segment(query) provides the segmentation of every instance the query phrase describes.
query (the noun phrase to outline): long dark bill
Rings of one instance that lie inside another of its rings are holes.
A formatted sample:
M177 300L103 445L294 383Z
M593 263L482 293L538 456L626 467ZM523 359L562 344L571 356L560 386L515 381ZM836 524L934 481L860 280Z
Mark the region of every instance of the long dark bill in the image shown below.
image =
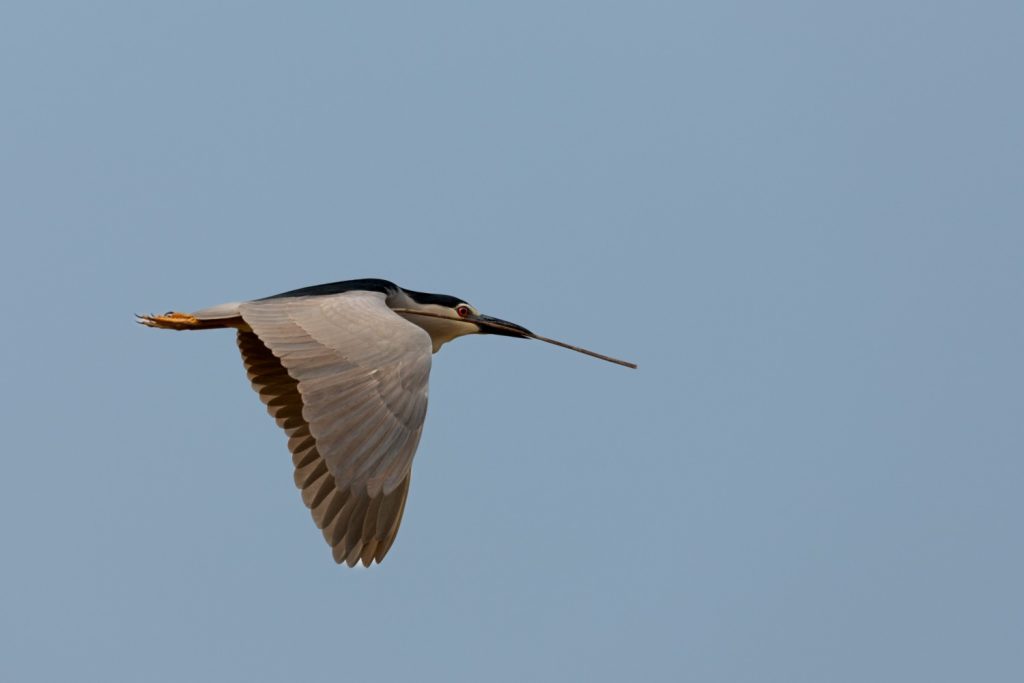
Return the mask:
M571 350L615 364L634 369L638 368L637 364L605 355L539 335L517 325L498 319L487 316L479 316L465 320L484 327L492 328L496 332L511 336L530 338ZM393 311L451 320L449 316L411 309L397 308Z

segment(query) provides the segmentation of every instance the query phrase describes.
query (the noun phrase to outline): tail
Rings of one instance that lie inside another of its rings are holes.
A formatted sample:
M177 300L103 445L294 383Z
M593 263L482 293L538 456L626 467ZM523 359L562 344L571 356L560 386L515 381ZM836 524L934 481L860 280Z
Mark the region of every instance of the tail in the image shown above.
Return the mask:
M230 303L216 306L198 311L192 314L172 311L162 315L142 315L136 314L137 322L148 327L177 330L196 330L226 328L239 328L245 325L238 311L239 303Z

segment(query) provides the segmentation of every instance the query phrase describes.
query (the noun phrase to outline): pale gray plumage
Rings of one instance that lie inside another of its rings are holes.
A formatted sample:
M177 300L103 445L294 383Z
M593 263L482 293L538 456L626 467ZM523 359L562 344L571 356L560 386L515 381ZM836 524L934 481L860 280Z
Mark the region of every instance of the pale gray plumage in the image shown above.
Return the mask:
M139 316L139 322L152 327L181 330L236 328L237 341L251 384L286 435L293 458L295 482L338 563L369 565L384 558L394 541L400 525L410 481L412 461L421 435L426 412L431 355L449 341L467 334L490 334L542 340L630 367L635 365L537 335L518 325L487 316L456 297L405 290L386 280L365 278L314 286L252 301L217 305L191 314L171 312L161 316Z
M412 459L419 441L427 406L427 393L432 341L424 330L394 314L385 303L385 295L373 292L349 292L332 296L260 300L239 305L239 312L253 332L239 331L239 345L254 387L288 436L296 468L296 483L303 491L304 500L339 562L379 561L390 547L398 528L408 486Z

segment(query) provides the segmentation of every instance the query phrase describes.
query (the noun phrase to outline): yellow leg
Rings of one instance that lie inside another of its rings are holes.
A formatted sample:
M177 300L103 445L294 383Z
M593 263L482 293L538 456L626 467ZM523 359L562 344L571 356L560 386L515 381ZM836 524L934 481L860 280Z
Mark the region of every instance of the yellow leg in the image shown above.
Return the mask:
M190 314L177 312L169 312L163 315L137 315L138 323L151 327L180 330L191 329L195 329L201 327L200 321L194 316Z

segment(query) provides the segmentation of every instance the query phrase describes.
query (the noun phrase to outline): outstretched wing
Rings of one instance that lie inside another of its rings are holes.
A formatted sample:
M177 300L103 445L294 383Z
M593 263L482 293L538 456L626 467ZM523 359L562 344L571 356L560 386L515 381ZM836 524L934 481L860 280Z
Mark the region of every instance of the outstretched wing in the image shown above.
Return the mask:
M384 294L369 292L348 292L332 296L292 297L249 302L238 307L244 321L253 331L239 331L238 342L251 383L287 435L295 467L295 479L318 527L333 550L335 560L353 566L360 560L366 565L384 558L397 533L408 489L412 459L419 441L426 411L431 352L430 335L387 308Z

